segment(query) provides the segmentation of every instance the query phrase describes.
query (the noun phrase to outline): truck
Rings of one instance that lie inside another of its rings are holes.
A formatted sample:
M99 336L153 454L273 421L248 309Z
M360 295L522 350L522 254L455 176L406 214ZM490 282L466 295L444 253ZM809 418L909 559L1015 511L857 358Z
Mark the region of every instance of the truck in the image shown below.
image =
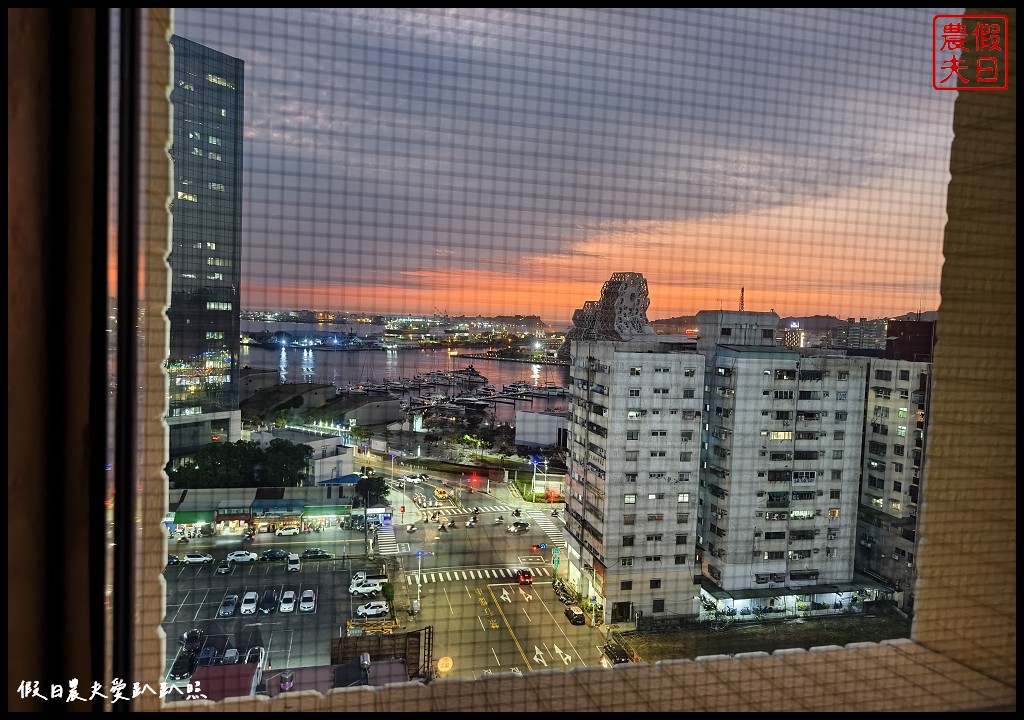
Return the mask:
M388 581L388 577L385 566L384 567L370 568L353 572L351 580L351 584L368 584L383 583Z

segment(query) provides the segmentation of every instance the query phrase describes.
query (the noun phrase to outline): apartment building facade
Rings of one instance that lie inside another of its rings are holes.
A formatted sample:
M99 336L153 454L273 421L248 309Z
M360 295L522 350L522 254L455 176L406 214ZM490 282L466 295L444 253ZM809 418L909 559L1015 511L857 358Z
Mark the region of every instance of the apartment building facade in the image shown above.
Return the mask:
M894 601L904 609L912 609L917 575L916 560L918 540L917 516L923 493L923 461L927 435L927 421L931 382L931 363L891 358L870 358L867 372L866 425L856 549L856 564L859 571L878 579L894 589Z
M562 572L583 597L603 607L603 622L629 622L643 616L690 616L699 612L699 587L694 577L700 572L694 553L697 512L704 363L692 340L682 337L645 335L627 340L574 340L571 344L569 446L565 516L566 566Z

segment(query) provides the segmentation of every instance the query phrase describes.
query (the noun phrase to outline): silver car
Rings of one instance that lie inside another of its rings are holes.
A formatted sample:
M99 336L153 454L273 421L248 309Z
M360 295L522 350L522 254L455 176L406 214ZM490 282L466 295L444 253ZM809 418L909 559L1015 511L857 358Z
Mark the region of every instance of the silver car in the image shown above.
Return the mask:
M238 595L232 594L224 597L220 605L218 612L218 617L229 617L234 616L238 606L239 599Z
M243 615L251 615L256 614L259 601L259 595L255 592L247 592L243 597L240 608L240 613Z

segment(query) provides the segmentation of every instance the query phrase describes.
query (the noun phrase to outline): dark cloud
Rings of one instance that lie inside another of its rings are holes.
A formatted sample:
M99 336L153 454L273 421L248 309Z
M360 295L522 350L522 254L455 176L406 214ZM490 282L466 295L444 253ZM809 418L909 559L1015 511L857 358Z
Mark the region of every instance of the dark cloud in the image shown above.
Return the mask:
M530 9L209 9L176 9L175 32L246 61L246 263L250 273L280 273L280 246L294 247L295 275L329 283L341 267L375 280L403 271L509 266L532 255L566 252L574 239L617 223L673 221L792 205L880 182L912 167L944 189L953 94L932 92L927 72L930 18L942 10Z

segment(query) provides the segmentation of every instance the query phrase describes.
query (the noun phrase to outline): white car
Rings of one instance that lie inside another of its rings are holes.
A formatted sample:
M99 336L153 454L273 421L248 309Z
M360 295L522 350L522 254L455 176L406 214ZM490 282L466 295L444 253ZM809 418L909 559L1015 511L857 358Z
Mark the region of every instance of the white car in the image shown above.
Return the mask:
M254 562L258 560L258 557L256 553L243 550L236 550L238 551L233 551L228 554L226 560L230 562L240 563L245 562Z
M390 607L387 601L372 601L358 607L356 611L357 616L365 618L368 617L377 617L385 615L389 612Z
M299 534L299 527L285 527L283 528L278 528L274 533L278 536L290 536Z
M292 590L285 590L282 595L279 608L279 612L286 613L294 611L296 602L296 593Z
M311 612L315 610L316 600L313 590L307 589L302 592L299 608L300 612Z
M209 553L205 553L194 551L185 554L182 558L181 562L187 565L190 564L203 564L212 563L214 559Z
M247 592L243 597L240 608L240 615L252 615L256 614L259 600L258 592Z

